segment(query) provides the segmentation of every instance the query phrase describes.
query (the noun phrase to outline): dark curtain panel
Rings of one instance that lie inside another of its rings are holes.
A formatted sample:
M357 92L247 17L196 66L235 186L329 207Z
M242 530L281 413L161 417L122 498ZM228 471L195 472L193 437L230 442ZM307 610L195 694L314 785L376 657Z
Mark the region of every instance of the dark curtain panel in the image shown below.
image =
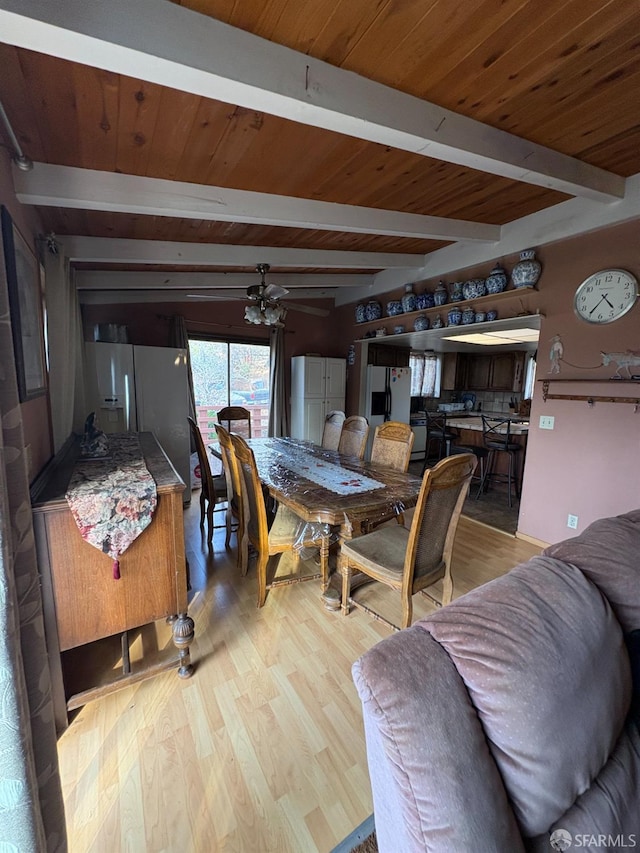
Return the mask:
M283 327L273 327L270 333L270 403L268 435L274 437L285 436L289 434L288 416L286 403L285 380L284 331Z

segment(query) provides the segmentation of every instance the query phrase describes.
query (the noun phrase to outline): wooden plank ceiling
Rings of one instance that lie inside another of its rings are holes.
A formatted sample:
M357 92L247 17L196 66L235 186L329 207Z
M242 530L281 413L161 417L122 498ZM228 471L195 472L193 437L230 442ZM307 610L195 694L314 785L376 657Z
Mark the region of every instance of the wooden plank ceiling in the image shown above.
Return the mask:
M640 172L640 3L615 0L303 0L182 0L181 5L246 31L624 177ZM0 44L0 97L25 153L34 161L178 181L501 225L560 203L567 195L229 104L6 44ZM439 240L42 206L38 209L46 230L69 235L260 246L426 254L446 244Z

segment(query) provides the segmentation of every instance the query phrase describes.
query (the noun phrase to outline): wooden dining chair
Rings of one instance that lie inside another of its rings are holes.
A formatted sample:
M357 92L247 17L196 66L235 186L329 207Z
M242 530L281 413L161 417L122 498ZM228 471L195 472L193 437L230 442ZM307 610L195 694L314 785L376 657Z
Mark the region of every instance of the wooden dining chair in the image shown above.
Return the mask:
M242 565L248 565L248 548L251 544L257 553L258 607L262 607L266 599L267 591L276 587L321 578L323 590L328 586L328 538L299 540L305 522L285 505L279 503L272 525L268 527L264 496L253 452L241 436L231 434L231 439L240 471L243 506L243 534L241 539ZM295 570L300 563L299 547L317 548L320 543L321 572L305 575L294 574L267 581L267 566L270 557L287 552L293 552Z
M408 627L412 621L412 596L420 590L439 606L448 604L452 598L451 554L458 522L477 460L473 454L461 454L445 458L424 475L410 530L398 525L383 527L343 544L341 551L342 591L342 610L347 615L351 604L370 613L398 631L398 626L350 595L352 572L360 572L400 592L402 604L402 628ZM443 578L443 593L441 601L429 594L426 589Z
M252 438L251 413L246 408L239 406L228 406L217 412L218 423L222 425L229 433L233 432L242 435L247 438Z
M241 549L240 545L241 531L243 525L242 510L242 501L239 469L229 432L220 425L214 425L219 441L223 467L227 486L227 503L225 520L226 530L225 548L229 548L231 537L235 531L238 541L237 554L237 564L241 566ZM246 566L243 566L243 573L246 573Z
M379 425L375 428L370 460L372 464L386 466L402 472L407 472L415 438L415 434L408 423L388 421Z
M227 483L224 475L213 477L207 451L204 444L200 430L194 419L188 416L191 433L198 457L201 479L200 506L201 513L200 520L200 528L204 529L205 514L208 528L207 539L208 543L212 542L214 529L222 527L226 525L214 525L214 513L216 505L227 502ZM226 506L219 508L226 510Z
M363 460L365 451L369 428L368 422L366 418L362 416L352 416L345 419L342 428L338 448L338 452L343 455L354 456Z
M321 444L322 447L329 450L337 451L339 445L342 429L346 416L342 411L335 410L330 412L325 419Z

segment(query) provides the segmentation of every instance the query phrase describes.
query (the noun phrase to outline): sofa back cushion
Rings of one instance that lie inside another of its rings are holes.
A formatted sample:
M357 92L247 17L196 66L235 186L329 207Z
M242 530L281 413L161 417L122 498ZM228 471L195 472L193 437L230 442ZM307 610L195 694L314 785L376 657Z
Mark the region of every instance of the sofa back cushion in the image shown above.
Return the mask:
M449 654L470 693L524 836L534 836L546 831L588 788L606 762L621 731L630 701L630 672L622 632L605 599L577 568L547 557L536 557L504 576L477 589L416 624L428 631Z
M593 522L579 535L548 547L543 554L577 566L603 593L608 600L625 633L640 629L640 596L638 592L640 585L640 509L615 517L603 518Z

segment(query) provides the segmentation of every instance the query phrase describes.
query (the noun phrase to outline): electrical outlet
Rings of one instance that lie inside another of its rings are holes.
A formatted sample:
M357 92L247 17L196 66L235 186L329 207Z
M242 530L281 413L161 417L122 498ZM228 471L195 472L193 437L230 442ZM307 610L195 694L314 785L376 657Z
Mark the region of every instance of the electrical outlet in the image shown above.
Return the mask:
M578 517L575 515L569 514L568 516L567 523L567 527L571 529L577 529L578 523Z
M540 429L554 430L554 416L540 416L539 425Z

